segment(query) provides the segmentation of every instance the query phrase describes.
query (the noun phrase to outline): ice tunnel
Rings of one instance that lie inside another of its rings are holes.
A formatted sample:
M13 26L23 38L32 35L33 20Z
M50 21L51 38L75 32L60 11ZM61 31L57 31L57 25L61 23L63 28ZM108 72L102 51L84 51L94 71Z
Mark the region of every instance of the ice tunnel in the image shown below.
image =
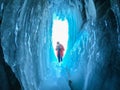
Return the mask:
M65 56L67 48L68 38L68 21L64 18L63 20L59 19L60 18L55 15L53 15L53 19L52 32L52 44L54 51L55 57L56 55L56 43L59 42L63 45L65 50L64 51L64 56Z
M3 90L119 90L120 88L120 0L0 0L0 59L0 89ZM64 45L65 49L65 54L62 63L58 63L55 49L56 45L56 41L60 41Z

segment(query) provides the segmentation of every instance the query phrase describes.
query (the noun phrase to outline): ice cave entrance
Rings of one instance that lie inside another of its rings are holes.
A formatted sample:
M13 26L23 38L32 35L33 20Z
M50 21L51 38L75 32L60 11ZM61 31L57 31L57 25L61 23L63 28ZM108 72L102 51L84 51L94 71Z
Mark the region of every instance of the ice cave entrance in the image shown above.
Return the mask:
M56 55L56 49L55 51L57 41L59 41L64 47L65 51L64 52L64 57L67 49L68 35L68 23L67 19L62 19L64 20L57 18L59 17L54 17L53 19L52 32L52 43L54 51L55 57Z

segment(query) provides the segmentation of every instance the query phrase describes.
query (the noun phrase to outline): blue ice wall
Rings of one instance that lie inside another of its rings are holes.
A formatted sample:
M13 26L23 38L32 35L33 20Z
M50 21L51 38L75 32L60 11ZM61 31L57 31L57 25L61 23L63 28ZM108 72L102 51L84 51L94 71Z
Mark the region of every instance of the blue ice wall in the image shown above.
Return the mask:
M39 87L41 80L44 79L45 74L47 74L47 68L49 67L50 53L51 39L50 41L51 35L51 30L50 32L51 24L48 24L49 20L50 17L46 16L51 12L46 12L47 8L46 5L43 4L45 3L34 1L35 2L31 1L28 2L27 0L23 1L19 1L15 0L15 1L8 1L6 7L8 8L4 10L4 16L7 16L7 20L6 18L3 18L2 31L2 44L5 58L6 62L10 65L12 69L16 74L16 75L19 79L23 87L23 89L28 90L37 90ZM45 6L43 7L40 5L44 5Z
M33 0L25 0L23 1L19 0L15 0L11 1L7 0L6 1L2 0L1 3L0 16L2 19L2 23L0 27L1 33L1 43L4 54L4 60L8 63L19 80L21 84L23 90L119 90L120 86L120 43L120 14L119 16L120 10L120 4L118 0L85 0ZM61 20L65 18L68 20L69 30L68 35L69 33L68 46L67 51L62 63L62 64L55 62L55 58L54 51L52 45L52 34L53 16L54 12Z

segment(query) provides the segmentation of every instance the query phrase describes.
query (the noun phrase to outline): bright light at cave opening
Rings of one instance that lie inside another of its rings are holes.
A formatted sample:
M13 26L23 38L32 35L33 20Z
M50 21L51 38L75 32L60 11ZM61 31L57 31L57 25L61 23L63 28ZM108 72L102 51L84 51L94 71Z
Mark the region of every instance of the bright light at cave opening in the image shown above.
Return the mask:
M52 33L52 42L54 50L55 56L56 54L56 49L55 51L57 41L58 41L64 46L65 52L64 50L64 55L65 55L67 47L68 37L68 21L66 19L62 20L60 20L57 18L53 20Z

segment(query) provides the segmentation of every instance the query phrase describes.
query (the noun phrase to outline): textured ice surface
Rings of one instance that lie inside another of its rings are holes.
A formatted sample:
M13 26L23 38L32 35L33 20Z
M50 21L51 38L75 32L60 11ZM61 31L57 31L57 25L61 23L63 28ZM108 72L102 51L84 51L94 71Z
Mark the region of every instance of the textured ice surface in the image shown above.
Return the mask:
M4 57L6 61L10 66L21 83L23 90L70 90L71 87L75 90L118 90L120 83L119 73L120 67L120 24L120 7L119 0L110 0L112 1L104 0L105 1L97 0L28 0L8 0L4 1L2 0L0 12L1 17L3 15L2 19L1 30L1 36L2 46L4 53ZM53 18L53 14L56 14L62 21L65 17L68 22L68 42L66 54L62 63L58 64L57 60L54 54L54 51L52 45L52 32ZM72 80L72 84L69 83L68 80Z

